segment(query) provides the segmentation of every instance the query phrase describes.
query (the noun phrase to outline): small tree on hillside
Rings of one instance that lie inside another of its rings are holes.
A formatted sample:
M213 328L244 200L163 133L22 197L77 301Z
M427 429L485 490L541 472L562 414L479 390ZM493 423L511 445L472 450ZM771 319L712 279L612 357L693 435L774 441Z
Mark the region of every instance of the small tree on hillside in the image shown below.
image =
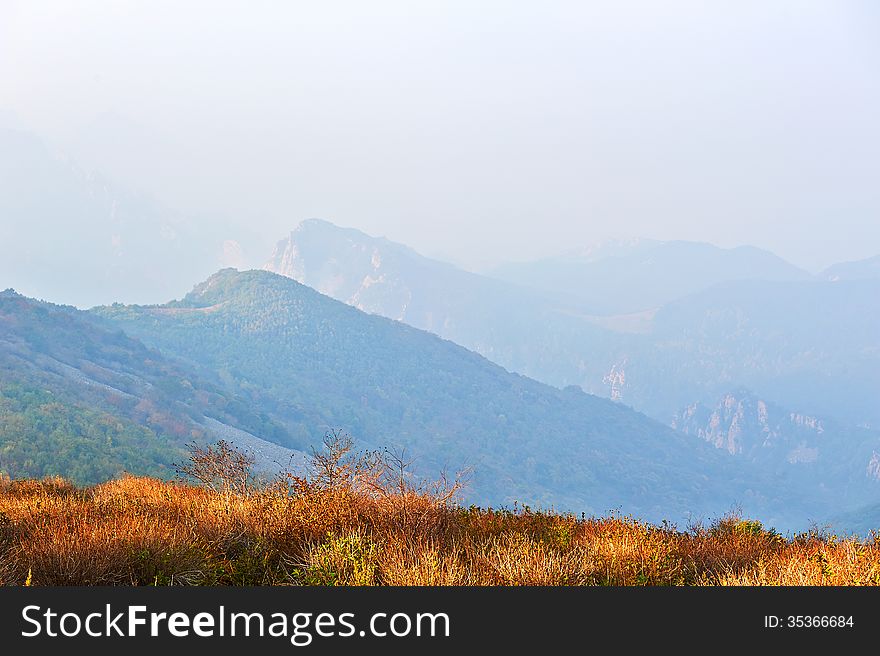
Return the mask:
M202 446L193 442L186 446L190 453L188 464L174 465L179 477L194 480L206 487L227 497L234 495L248 496L255 487L256 481L253 473L254 455L237 450L231 443L221 439L213 445Z
M385 496L393 495L403 498L412 495L429 497L435 504L440 505L452 502L467 484L472 473L469 468L457 472L451 479L446 470L442 470L437 480L430 480L417 476L413 469L416 458L411 456L404 447L399 449L386 449L379 459L379 465L376 469L377 475L374 484L376 491Z
M349 434L339 429L334 429L326 432L322 440L322 448L319 450L312 448L311 468L312 472L311 483L315 488L334 490L364 488L367 482L379 477L378 467L380 460L377 454L371 452L353 453L354 442Z

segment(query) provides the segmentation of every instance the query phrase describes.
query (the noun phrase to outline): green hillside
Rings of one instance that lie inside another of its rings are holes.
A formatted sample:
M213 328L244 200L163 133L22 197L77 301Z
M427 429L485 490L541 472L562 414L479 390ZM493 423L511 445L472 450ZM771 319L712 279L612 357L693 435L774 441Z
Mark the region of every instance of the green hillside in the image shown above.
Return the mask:
M163 476L174 474L169 464L181 458L186 441L212 437L203 425L206 416L283 444L292 441L286 429L257 411L250 399L245 400L200 376L191 365L174 361L116 329L110 330L98 325L93 317L72 308L35 301L9 291L0 293L0 472L15 477L60 474L82 484L102 482L122 472Z

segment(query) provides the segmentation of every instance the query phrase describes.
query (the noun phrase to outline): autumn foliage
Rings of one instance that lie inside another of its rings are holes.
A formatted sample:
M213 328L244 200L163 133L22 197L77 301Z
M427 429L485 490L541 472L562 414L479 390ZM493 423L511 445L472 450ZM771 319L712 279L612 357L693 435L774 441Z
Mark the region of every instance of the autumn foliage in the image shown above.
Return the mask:
M129 477L82 489L60 479L0 481L0 583L7 585L438 585L875 585L880 583L880 540L845 539L819 532L784 537L756 522L729 515L707 526L676 527L648 525L624 516L591 518L520 508L499 510L462 507L455 502L456 485L424 486L409 483L402 458L396 470L380 457L348 459L348 446L340 450L324 449L319 477L286 476L267 484L209 485ZM193 455L207 457L222 452L239 464L243 463L223 446ZM224 469L212 463L211 475Z

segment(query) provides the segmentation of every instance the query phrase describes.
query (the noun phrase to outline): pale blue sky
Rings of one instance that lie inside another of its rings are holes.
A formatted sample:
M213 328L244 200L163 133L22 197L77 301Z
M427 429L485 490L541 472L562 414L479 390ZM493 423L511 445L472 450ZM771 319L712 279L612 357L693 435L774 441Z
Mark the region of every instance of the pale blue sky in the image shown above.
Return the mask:
M529 259L610 236L694 239L729 246L746 243L768 248L808 269L880 253L880 3L847 1L613 2L386 2L241 2L0 0L0 107L83 162L186 212L222 212L271 243L304 218L319 217L381 235L476 268L509 259Z

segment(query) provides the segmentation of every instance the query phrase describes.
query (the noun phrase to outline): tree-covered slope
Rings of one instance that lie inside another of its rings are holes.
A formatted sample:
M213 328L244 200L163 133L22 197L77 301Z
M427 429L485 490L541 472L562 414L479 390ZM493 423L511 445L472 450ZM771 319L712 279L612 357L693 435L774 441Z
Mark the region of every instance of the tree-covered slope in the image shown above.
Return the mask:
M171 464L183 456L181 447L169 436L95 407L70 401L48 390L4 381L0 385L0 473L15 478L62 476L78 483L95 483L107 480L126 472L167 477L172 471Z
M833 282L780 282L746 281L727 283L664 306L655 316L649 342L642 345L641 353L631 357L624 399L644 399L638 406L655 415L660 407L682 407L696 400L711 402L730 389L742 386L777 404L814 415L828 417L848 425L880 426L880 406L876 403L880 389L880 282L873 279ZM674 385L660 385L665 380L674 380Z
M293 440L287 430L256 409L259 405L227 391L221 381L211 382L186 363L173 361L118 330L98 326L95 318L72 308L30 300L9 290L0 294L0 472L16 477L60 474L81 483L96 483L123 472L168 476L174 472L169 464L184 457L183 444L190 439L213 439L217 424L206 425L206 416L218 421L223 426L259 434L283 445Z

